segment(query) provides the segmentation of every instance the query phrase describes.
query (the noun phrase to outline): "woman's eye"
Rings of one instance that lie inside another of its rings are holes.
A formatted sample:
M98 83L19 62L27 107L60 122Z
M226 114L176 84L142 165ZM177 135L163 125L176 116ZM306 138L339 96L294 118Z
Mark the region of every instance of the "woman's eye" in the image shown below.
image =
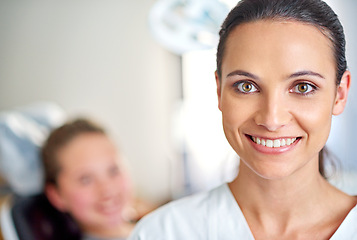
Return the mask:
M249 93L256 92L257 90L257 89L252 83L248 82L238 82L236 85L237 88L240 92L245 93Z
M296 93L303 94L307 94L311 93L316 90L316 87L308 83L298 83L297 85L293 87L291 91Z

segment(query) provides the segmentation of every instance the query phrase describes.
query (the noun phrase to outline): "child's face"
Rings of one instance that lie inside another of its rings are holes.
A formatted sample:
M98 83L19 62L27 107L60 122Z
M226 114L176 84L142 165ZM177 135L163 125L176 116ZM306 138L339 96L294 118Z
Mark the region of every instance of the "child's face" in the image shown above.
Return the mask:
M90 133L85 133L76 137L58 152L58 159L61 169L58 178L58 187L56 190L57 199L55 203L59 209L70 213L77 221L85 232L98 233L104 232L108 229L118 226L122 221L122 213L123 207L127 204L129 197L128 179L125 172L121 168L116 149L112 142L104 134Z

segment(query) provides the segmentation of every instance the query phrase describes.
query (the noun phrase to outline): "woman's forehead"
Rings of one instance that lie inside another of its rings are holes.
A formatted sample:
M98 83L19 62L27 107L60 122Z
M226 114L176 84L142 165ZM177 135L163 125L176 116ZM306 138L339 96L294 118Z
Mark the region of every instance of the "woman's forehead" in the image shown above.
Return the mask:
M332 75L336 72L333 51L330 40L316 27L312 25L294 21L259 20L259 21L245 23L238 26L229 34L226 44L225 51L222 63L222 78L227 72L239 67L243 70L266 68L270 68L279 71L287 70L288 71L308 70L323 71L331 71Z
M279 39L285 40L286 39L290 41L296 38L304 40L316 40L324 43L331 47L332 43L326 33L320 28L314 25L308 23L297 21L292 20L276 19L269 19L265 20L260 20L244 23L241 24L232 29L228 36L226 45L234 45L241 42L238 41L247 41L250 43L255 43L255 40L281 40Z

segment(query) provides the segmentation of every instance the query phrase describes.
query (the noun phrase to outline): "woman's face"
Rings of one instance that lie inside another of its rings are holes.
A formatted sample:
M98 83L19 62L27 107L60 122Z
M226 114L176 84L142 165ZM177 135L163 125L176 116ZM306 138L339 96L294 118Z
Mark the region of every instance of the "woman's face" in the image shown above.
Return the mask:
M332 115L341 113L344 107L349 85L349 75L347 71L340 86L336 87L336 65L330 40L314 26L292 21L270 21L266 20L243 24L239 26L231 32L227 40L222 66L222 76L220 81L216 75L219 107L222 113L224 132L230 144L241 158L241 163L260 176L269 179L279 179L290 175L301 169L313 169L318 171L318 154L327 141L330 129Z
M122 211L128 200L129 194L128 179L125 172L122 171L115 146L112 143L105 135L96 133L85 133L76 137L59 151L58 155L58 159L61 169L58 178L58 186L56 189L56 196L55 205L63 211L69 212L77 221L86 232L97 233L105 233L106 229L110 229L119 225L122 221Z

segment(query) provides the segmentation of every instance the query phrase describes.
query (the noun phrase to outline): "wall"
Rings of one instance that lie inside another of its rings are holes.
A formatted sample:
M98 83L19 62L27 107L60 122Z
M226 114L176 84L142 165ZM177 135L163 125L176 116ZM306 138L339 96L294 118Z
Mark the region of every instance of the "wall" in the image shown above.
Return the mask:
M149 32L147 20L148 12L155 0L88 0L58 1L32 0L22 1L0 0L0 111L27 104L36 101L54 101L61 105L70 116L82 114L89 115L103 123L111 133L126 156L137 192L140 196L159 201L171 195L173 178L181 175L177 164L177 152L172 145L172 117L180 91L180 59L167 51L154 41ZM357 131L354 123L357 116L357 111L354 103L357 97L355 79L357 71L357 29L355 28L357 3L355 0L328 0L327 2L336 10L345 28L347 39L347 55L349 66L353 76L351 94L345 113L334 118L331 136L328 143L332 149L342 160L346 168L357 169L357 164L354 160L357 153L353 137ZM341 187L355 193L355 186L352 190L348 185Z
M155 1L141 0L122 1L118 0L104 0L44 1L35 0L21 1L1 0L0 8L0 111L38 101L53 101L59 104L70 116L85 115L92 117L105 125L126 156L137 193L141 196L157 202L171 195L170 170L175 153L171 146L171 118L172 106L180 95L180 59L162 48L151 37L147 24L148 10Z

